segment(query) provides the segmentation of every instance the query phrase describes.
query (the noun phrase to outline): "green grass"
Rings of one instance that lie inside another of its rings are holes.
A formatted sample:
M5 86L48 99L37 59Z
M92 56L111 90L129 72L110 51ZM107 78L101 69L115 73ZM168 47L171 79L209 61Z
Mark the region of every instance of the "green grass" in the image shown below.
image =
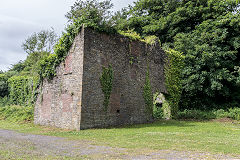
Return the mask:
M159 121L152 124L148 124L128 126L121 128L97 129L93 129L77 131L70 131L47 127L36 126L32 124L19 124L2 120L0 122L0 128L5 129L15 130L19 132L54 136L65 137L72 139L86 140L90 140L94 144L102 145L106 145L114 147L119 147L136 150L136 149L140 149L157 150L166 149L184 151L195 151L215 153L219 153L236 155L240 155L240 151L239 147L240 145L240 122L224 122L224 123L209 121L205 122L183 121Z

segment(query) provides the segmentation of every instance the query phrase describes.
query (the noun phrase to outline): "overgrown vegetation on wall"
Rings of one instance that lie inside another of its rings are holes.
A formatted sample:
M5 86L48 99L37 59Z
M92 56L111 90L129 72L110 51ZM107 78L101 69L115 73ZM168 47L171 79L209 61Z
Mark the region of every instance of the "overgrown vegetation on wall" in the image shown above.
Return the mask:
M103 101L104 110L107 111L109 103L110 97L112 91L113 79L114 78L113 74L113 70L111 65L107 66L109 67L104 67L102 68L103 72L102 70L102 75L100 77L100 82L102 89L103 94L104 92L104 103Z
M168 94L166 97L171 109L171 114L173 118L176 118L177 115L179 110L179 102L181 98L182 90L182 71L184 67L184 58L183 54L177 51L170 49L169 49L165 51L165 52L167 56L165 64L165 68L164 72L165 76L165 81L166 87Z
M146 109L148 113L153 114L153 98L152 87L151 87L149 68L148 68L146 73L145 82L143 88L143 97L145 101Z
M99 2L90 0L85 2L81 1L76 2L73 6L70 12L68 12L66 16L70 22L66 28L66 33L65 31L59 40L59 41L55 46L54 50L54 54L52 54L47 57L41 61L40 65L39 74L41 79L42 79L46 78L51 79L56 75L56 71L55 70L58 65L63 61L64 61L67 54L74 41L74 40L77 35L81 30L82 26L87 27L93 28L95 30L99 32L112 33L116 33L116 31L112 26L111 28L108 19L109 9L112 8L112 4L108 1Z

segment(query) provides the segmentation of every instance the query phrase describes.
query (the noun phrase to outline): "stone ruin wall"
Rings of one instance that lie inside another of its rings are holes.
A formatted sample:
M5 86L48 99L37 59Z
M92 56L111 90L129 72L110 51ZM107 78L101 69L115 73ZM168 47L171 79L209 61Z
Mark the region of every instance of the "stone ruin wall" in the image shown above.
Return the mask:
M42 92L38 98L35 109L35 123L43 125L48 125L62 128L79 130L80 129L115 126L130 124L145 123L152 120L151 115L146 112L145 102L143 96L143 88L148 68L150 72L150 79L153 92L166 92L164 81L164 53L159 45L148 45L143 42L136 41L132 41L125 37L120 35L109 35L102 33L97 33L88 28L84 28L77 37L67 56L66 60L57 69L57 76L51 81L45 80L42 87ZM106 67L110 64L112 65L114 76L112 93L111 93L109 106L107 111L104 110L103 102L104 98L99 79L102 73L102 66Z
M84 37L84 32L82 31L76 38L64 62L59 65L56 70L56 75L53 80L49 81L45 79L41 88L40 93L37 99L35 107L34 119L34 123L47 126L53 126L61 128L69 129L73 129L80 130L80 121L82 90L82 77L83 73Z

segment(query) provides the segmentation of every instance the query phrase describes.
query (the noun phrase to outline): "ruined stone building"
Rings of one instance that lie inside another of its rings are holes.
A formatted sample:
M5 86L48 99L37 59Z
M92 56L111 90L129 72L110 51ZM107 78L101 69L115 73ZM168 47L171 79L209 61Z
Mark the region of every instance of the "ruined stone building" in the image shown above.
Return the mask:
M42 125L53 126L61 128L78 130L82 129L123 125L128 124L146 123L152 119L152 115L146 111L146 107L143 95L143 88L145 81L147 72L149 69L149 76L153 92L165 92L164 77L164 53L159 45L149 45L140 41L134 41L121 35L110 35L103 33L98 33L89 28L83 28L76 38L65 60L56 70L57 75L50 81L44 80L41 91L36 102L34 118L34 123ZM105 110L104 104L104 95L100 81L100 77L103 72L103 67L107 67L112 65L113 75L112 90L110 96L109 104Z

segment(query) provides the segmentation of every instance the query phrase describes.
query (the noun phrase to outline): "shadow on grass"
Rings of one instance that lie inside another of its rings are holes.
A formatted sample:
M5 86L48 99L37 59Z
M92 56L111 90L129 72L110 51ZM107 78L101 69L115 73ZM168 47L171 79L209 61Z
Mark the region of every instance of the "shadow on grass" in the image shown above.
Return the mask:
M192 123L196 121L186 121L170 120L158 120L156 121L155 121L151 123L140 124L126 125L117 126L113 127L108 127L104 129L125 129L123 128L128 129L145 128L149 128L166 127L172 126L175 127L192 127L196 125L192 125L194 124Z

